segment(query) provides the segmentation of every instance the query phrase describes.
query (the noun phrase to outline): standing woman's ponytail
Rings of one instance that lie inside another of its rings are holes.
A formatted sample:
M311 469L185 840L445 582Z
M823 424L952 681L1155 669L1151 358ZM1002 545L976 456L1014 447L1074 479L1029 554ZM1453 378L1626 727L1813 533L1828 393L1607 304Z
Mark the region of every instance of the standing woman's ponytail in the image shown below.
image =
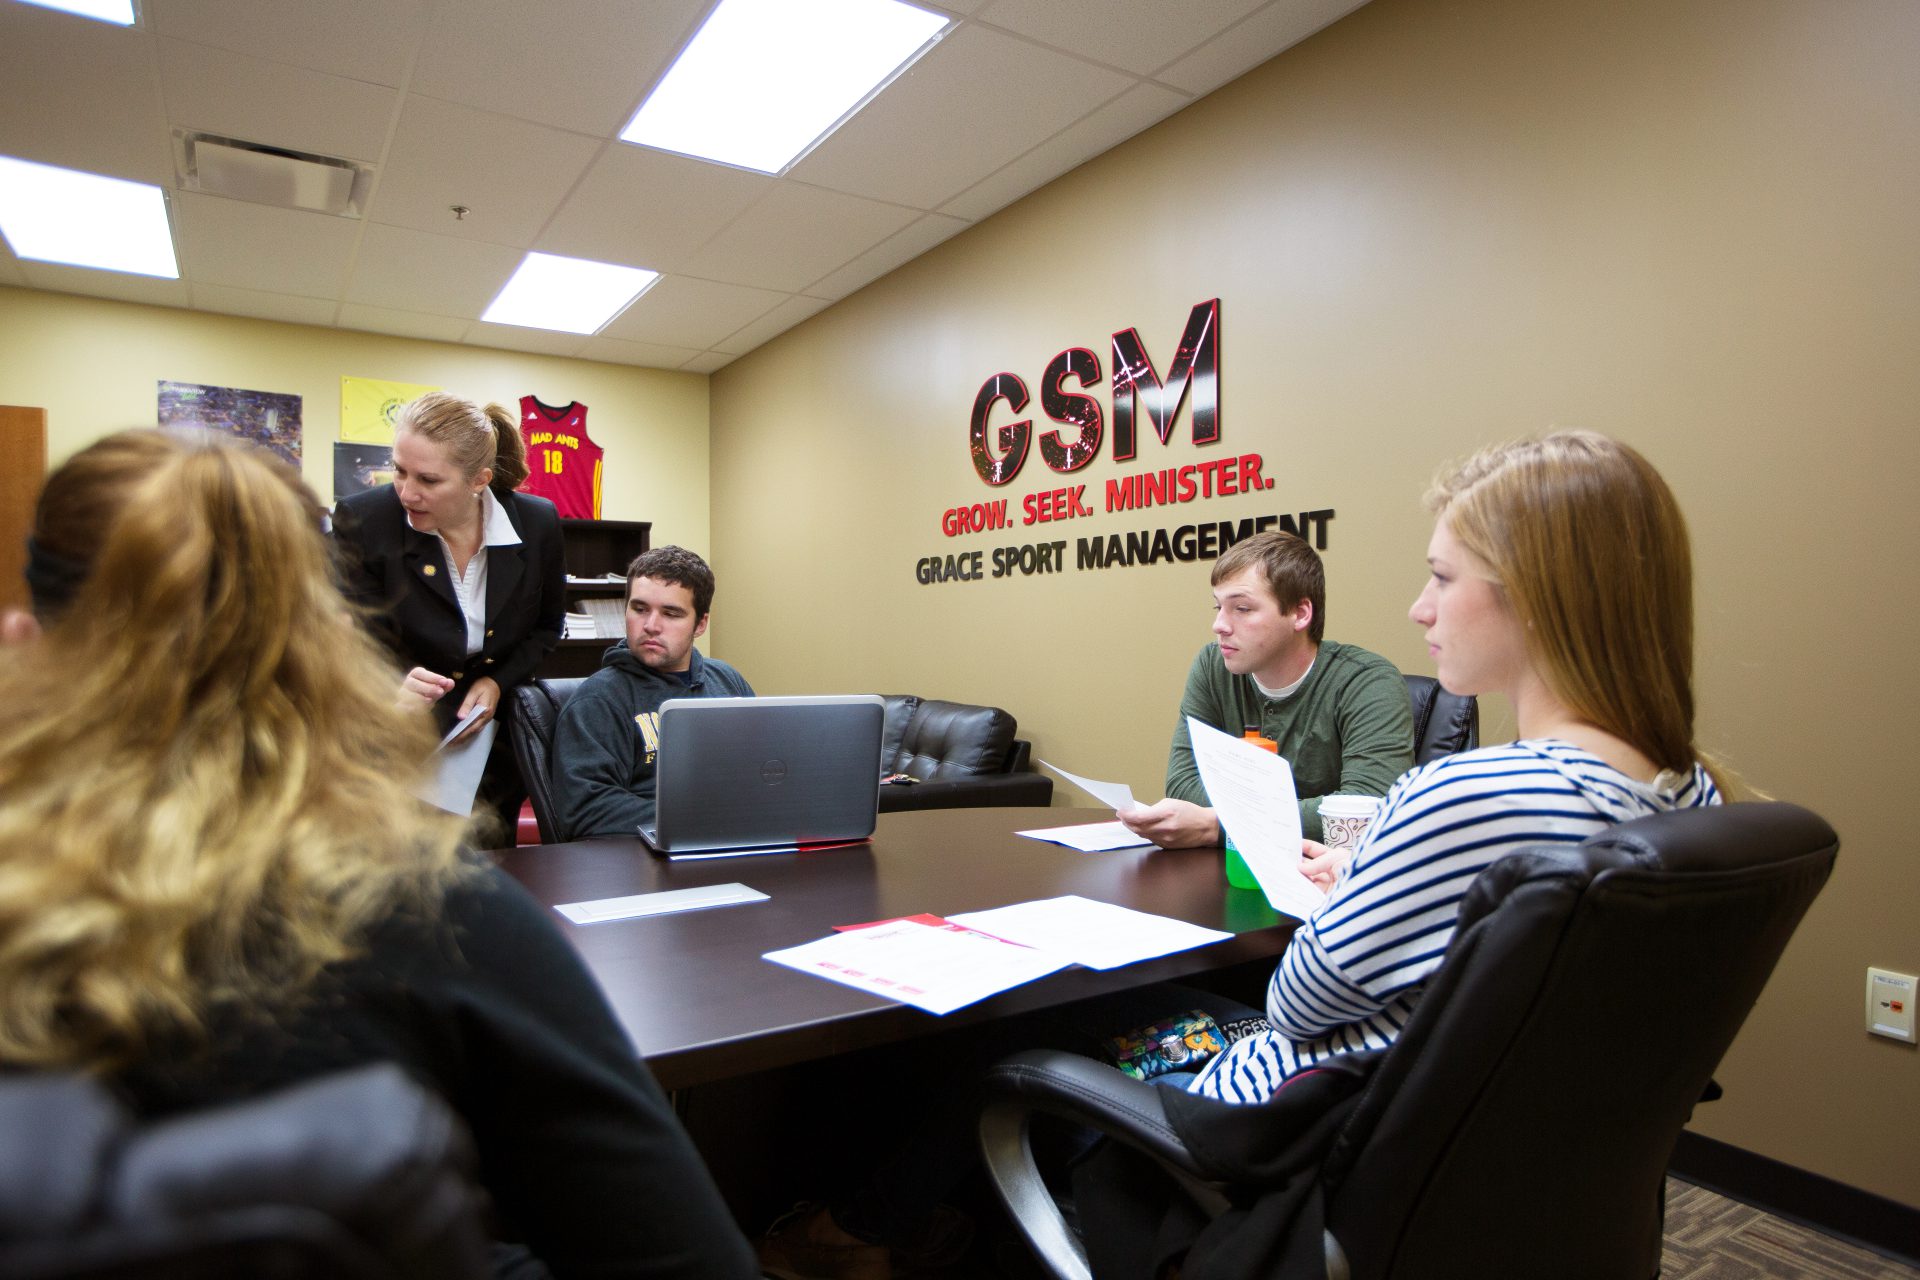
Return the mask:
M482 406L446 391L429 392L402 407L396 419L396 431L410 432L441 445L469 483L485 468L493 471L488 487L501 498L517 489L528 476L526 452L515 412L495 402Z
M490 488L501 498L518 489L529 475L524 441L520 433L516 413L497 403L489 403L483 410L496 435L496 451Z

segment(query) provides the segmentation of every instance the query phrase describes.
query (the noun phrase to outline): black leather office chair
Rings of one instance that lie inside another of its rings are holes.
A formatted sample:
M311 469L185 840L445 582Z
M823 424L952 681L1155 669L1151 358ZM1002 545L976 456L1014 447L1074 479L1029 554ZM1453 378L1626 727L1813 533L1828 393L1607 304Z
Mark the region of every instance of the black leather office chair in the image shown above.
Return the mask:
M1414 762L1417 767L1443 755L1474 749L1479 745L1477 698L1447 692L1433 676L1403 675L1411 702L1414 725Z
M1331 1072L1303 1072L1261 1107L1236 1107L1134 1081L1101 1064L1063 1054L1020 1054L993 1069L981 1136L992 1175L1037 1252L1059 1277L1144 1275L1156 1222L1195 1242L1182 1270L1185 1280L1244 1275L1382 1280L1388 1277L1653 1277L1660 1264L1664 1171L1674 1143L1802 916L1830 873L1838 838L1820 817L1790 804L1757 803L1665 813L1622 825L1571 848L1523 850L1486 869L1468 894L1449 955L1395 1045ZM1081 1221L1144 1223L1145 1239L1129 1244L1104 1228L1086 1232L1094 1264L1041 1185L1026 1140L1032 1113L1052 1113L1115 1136L1082 1173ZM1192 1192L1176 1195L1166 1169L1187 1180Z
M514 710L508 727L512 749L528 794L542 843L557 843L564 839L557 824L549 773L554 732L561 709L586 677L530 680L514 689Z
M921 698L914 695L886 694L881 759L882 773L903 773L920 781L881 787L878 809L883 812L912 809L1049 805L1053 780L1030 769L1030 743L1016 737L1016 718L1001 708Z
M471 1179L472 1153L465 1129L442 1103L388 1063L324 1077L259 1098L141 1125L97 1081L76 1075L18 1076L0 1080L0 1272L12 1280L117 1280L271 1276L276 1280L474 1280L491 1274L480 1194Z

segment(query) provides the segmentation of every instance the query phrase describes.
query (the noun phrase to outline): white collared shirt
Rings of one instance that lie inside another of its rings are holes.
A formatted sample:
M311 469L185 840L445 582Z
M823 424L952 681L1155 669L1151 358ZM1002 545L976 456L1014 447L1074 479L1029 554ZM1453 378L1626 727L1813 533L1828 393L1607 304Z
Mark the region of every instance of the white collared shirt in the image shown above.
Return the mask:
M506 513L489 488L483 488L480 493L483 527L481 544L468 564L464 576L457 570L451 548L437 530L435 536L440 540L451 580L466 623L466 652L470 657L480 651L484 643L487 591L488 547L519 545L521 540Z

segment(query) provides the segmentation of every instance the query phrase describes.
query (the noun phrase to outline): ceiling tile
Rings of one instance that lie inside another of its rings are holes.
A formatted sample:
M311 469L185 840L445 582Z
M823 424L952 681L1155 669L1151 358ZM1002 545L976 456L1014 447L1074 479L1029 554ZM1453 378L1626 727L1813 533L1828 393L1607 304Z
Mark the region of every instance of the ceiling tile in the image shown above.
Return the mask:
M162 38L159 42L162 86L171 123L190 129L286 149L365 161L380 158L398 97L394 89L213 48Z
M1189 104L1192 99L1156 85L1141 84L940 207L942 212L978 221Z
M1264 0L995 0L976 15L980 19L1085 58L1144 75L1183 56L1259 6Z
M558 356L575 356L586 344L589 336L476 321L468 327L462 340L469 344L503 349Z
M357 221L186 192L173 194L176 235L185 274L197 284L207 284L336 300L342 287L362 225Z
M730 354L745 354L831 305L832 299L800 295L795 295L785 300L764 316L741 329L723 341L713 344L717 351Z
M369 211L372 220L446 235L528 247L603 144L599 140L414 94L408 97ZM453 205L465 205L471 212L458 221L450 211Z
M464 0L440 6L414 72L411 89L433 97L511 113L522 118L598 137L610 137L624 126L648 89L693 30L711 0L569 0L562 8L517 0Z
M297 3L263 3L259 0L143 0L146 21L160 34L380 85L399 86L426 27L427 0L301 0Z
M398 336L577 354L614 363L713 370L1136 132L1353 8L1356 0L921 0L961 21L952 33L786 178L774 178L609 141L715 0L572 0L546 7L510 0L141 0L143 24L128 31L16 3L0 5L0 152L165 186L185 283L20 263L0 251L0 283L311 323L327 323ZM351 222L172 190L171 125L379 165L368 220ZM477 322L528 248L661 270L665 279L596 337L558 336Z
M79 294L145 304L184 307L190 305L190 289L186 282L22 260L21 267L27 286L46 291Z
M707 352L690 359L680 366L681 370L695 373L710 374L732 362L737 356L716 352Z
M707 348L768 312L785 299L781 293L683 276L667 276L654 285L602 331L604 337L694 349Z
M169 140L153 68L150 34L13 2L0 5L0 141L1 154L159 185L170 185L172 166Z
M964 230L970 225L966 220L937 214L926 214L873 249L808 287L809 293L835 299L846 296Z
M339 309L339 325L345 328L405 337L454 343L458 341L473 322L469 319L422 313L345 302Z
M668 272L676 270L715 233L774 186L774 178L626 144L613 144L599 156L535 245L543 251L625 263Z
M1366 0L1277 0L1156 74L1154 78L1200 96L1236 78L1361 6Z
M622 364L669 369L678 368L688 359L701 353L687 348L645 343L630 342L603 336L595 336L578 353L578 358Z
M793 169L791 176L807 183L929 209L936 207L1121 93L1131 82L1123 75L991 30L968 25L946 39Z
M192 304L195 309L269 320L320 326L331 326L337 306L331 299L292 296L195 282L191 287Z
M368 224L344 300L407 311L478 317L504 285L524 255L516 249L376 224Z
M787 182L779 185L690 259L685 270L702 277L794 293L866 252L916 218L915 210Z

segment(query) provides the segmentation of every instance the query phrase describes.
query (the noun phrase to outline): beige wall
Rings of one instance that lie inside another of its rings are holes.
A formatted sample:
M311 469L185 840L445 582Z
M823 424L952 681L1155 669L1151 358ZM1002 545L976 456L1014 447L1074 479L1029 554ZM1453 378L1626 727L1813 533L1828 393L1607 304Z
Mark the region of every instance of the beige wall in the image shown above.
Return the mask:
M324 500L332 495L332 444L339 439L341 376L346 375L442 386L470 398L514 404L527 393L552 404L587 403L591 437L606 450L602 510L606 518L651 520L654 543L678 542L704 552L711 546L709 501L708 378L697 375L198 313L0 287L0 402L47 408L49 466L110 430L154 422L158 380L230 386L303 396L304 475Z
M1425 655L1403 613L1423 578L1422 485L1438 462L1483 442L1559 424L1597 427L1636 443L1665 471L1691 515L1699 564L1701 737L1762 787L1830 814L1846 841L1839 869L1723 1068L1727 1099L1702 1110L1701 1132L1918 1206L1920 1167L1894 1106L1920 1095L1920 1057L1861 1031L1865 966L1920 970L1919 883L1909 796L1920 710L1908 644L1920 628L1912 558L1920 543L1915 406L1920 404L1920 9L1903 0L1376 1L1328 31L717 374L713 381L713 511L728 653L765 692L892 688L1007 705L1045 757L1157 796L1179 682L1209 620L1205 566L1169 565L928 587L913 581L922 554L1330 506L1331 632L1421 671ZM982 379L1009 369L1034 388L1049 357L1072 344L1107 355L1110 332L1137 325L1163 372L1190 305L1215 295L1223 304L1223 437L1215 451L1144 437L1138 461L1117 468L1107 447L1078 482L1230 452L1261 452L1278 486L1265 494L949 541L937 528L944 507L1051 487L1037 457L998 495L982 486L966 459L967 411Z
M471 398L513 404L530 393L550 404L587 403L590 435L607 450L602 513L608 518L653 520L655 537L703 548L709 540L707 378L697 375L198 313L0 287L0 401L48 408L50 466L108 431L155 421L157 381L170 380L302 395L304 474L324 499L332 494L332 444L339 439L340 379L345 375L441 386Z

